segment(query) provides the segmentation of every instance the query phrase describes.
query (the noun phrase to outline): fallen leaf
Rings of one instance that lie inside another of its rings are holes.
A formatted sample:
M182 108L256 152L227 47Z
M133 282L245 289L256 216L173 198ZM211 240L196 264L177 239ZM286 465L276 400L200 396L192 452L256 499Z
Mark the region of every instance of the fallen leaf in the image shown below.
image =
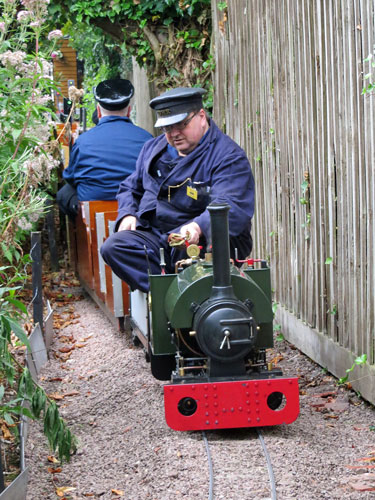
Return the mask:
M318 394L314 394L312 397L326 398L330 396L333 396L337 394L337 391L328 391Z
M182 458L182 453L179 451L177 451L177 456L178 458Z
M48 472L52 474L59 473L63 470L62 469L61 467L54 468L52 467L48 467Z
M82 348L86 346L88 344L84 343L79 343L75 344L75 347L80 348Z
M69 346L65 347L59 348L59 352L64 353L68 353L72 351L75 347L76 346L67 347Z
M79 392L75 390L72 391L64 394L64 397L66 397L80 395L80 392Z
M73 351L68 352L67 354L59 356L60 358L63 362L67 361L70 357Z
M64 395L57 393L52 393L47 396L51 399L53 399L57 401L58 400L62 400L64 397Z
M64 380L60 377L53 377L55 378L51 378L47 381L51 382L60 381Z
M280 354L281 355L277 355L273 358L272 358L270 362L274 365L276 366L280 361L284 359L284 357Z
M14 439L14 435L10 432L8 426L6 424L2 424L1 427L2 432L3 436L3 438L7 440L11 440Z
M112 494L113 494L117 495L122 496L124 495L124 491L120 490L113 489L111 490Z
M79 338L79 342L85 342L91 338L93 336L91 335L88 336L80 339Z
M49 462L56 463L60 462L53 456L48 456L47 458Z
M72 487L68 487L64 486L66 487L60 487L56 488L56 493L59 497L63 497L65 494L66 493L76 490L77 489Z
M363 465L356 465L358 466L351 465L347 465L345 466L351 469L371 469L375 468L375 465L361 464Z
M74 339L72 335L68 336L64 335L62 335L58 337L60 342L65 343L75 342L74 341Z

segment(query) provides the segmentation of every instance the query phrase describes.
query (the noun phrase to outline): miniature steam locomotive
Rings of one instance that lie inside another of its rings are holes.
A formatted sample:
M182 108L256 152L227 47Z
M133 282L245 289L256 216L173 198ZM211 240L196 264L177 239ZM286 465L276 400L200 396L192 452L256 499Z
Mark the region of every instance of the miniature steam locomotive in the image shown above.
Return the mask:
M265 261L261 261L258 268L252 260L245 261L240 269L230 261L229 246L228 216L229 206L211 204L208 208L211 217L212 253L206 254L204 259L199 258L199 250L188 247L189 258L176 264L176 274L150 275L150 291L147 295L138 291L130 292L132 334L135 342L140 342L144 345L153 376L158 379L171 381L164 388L165 415L167 424L174 430L197 430L275 425L294 422L299 413L299 396L298 379L294 377L283 377L281 370L266 361L266 350L273 346L273 314L271 300L270 270Z

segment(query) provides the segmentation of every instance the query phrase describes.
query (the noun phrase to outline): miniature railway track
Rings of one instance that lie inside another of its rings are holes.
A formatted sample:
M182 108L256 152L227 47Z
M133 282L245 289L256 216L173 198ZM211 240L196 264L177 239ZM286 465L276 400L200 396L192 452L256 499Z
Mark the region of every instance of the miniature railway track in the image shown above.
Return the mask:
M275 478L270 457L262 434L260 430L256 427L257 434L260 441L264 456L266 460L269 479L270 483L271 495L270 500L277 500L276 487ZM209 493L208 500L214 500L214 474L212 461L210 449L208 440L205 431L202 431L202 437L204 441L207 457L209 469Z

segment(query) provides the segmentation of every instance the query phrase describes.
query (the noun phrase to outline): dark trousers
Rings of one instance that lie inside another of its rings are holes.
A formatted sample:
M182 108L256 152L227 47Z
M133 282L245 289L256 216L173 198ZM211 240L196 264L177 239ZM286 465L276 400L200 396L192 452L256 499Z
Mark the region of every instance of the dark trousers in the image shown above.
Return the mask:
M148 274L161 274L160 257L160 248L164 249L165 260L166 264L166 272L173 272L172 253L177 255L181 252L176 252L168 246L165 236L155 232L140 230L125 230L112 234L104 243L101 248L101 254L104 260L111 268L115 274L129 285L132 290L138 289L146 293L149 289L149 285Z

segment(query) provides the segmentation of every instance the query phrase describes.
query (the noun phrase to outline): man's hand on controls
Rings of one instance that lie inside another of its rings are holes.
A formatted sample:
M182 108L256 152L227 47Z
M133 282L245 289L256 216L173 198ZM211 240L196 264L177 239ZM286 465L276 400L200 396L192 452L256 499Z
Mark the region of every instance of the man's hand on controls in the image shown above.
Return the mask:
M186 237L188 232L190 236L187 241L191 244L198 244L202 231L198 224L196 222L192 222L190 223L185 225L181 227L180 232L181 236Z
M118 231L129 230L135 230L136 228L136 217L131 215L127 215L129 216L126 216L122 219L120 224L118 227Z

